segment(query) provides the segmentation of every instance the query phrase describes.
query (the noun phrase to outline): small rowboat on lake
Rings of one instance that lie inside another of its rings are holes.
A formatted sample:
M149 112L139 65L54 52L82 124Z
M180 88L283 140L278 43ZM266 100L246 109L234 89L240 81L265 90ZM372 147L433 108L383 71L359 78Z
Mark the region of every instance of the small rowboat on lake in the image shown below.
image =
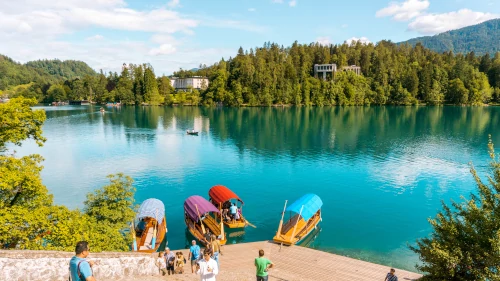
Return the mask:
M285 201L285 205L281 220L276 234L273 239L274 242L286 245L293 245L298 243L314 230L321 220L321 208L323 203L317 195L313 194L306 194L293 203L287 208L287 201ZM286 211L290 211L289 219L286 223L282 224Z
M134 244L132 248L134 251L151 253L157 251L163 251L166 244L166 233L167 233L164 204L158 199L151 198L146 200L140 205L136 218L133 229L131 230L133 237Z
M209 194L210 200L214 206L216 206L223 215L223 217L230 213L229 207L233 204L237 207L238 217L240 218L231 218L228 220L223 220L225 225L226 225L230 228L242 228L247 225L246 221L242 214L243 201L232 191L228 188L224 186L220 185L216 185L209 190ZM233 202L230 201L233 200Z
M208 230L217 237L222 245L226 244L226 236L224 230L224 226L221 221L217 221L217 217L220 217L220 213L217 208L201 196L195 195L188 198L184 203L184 212L186 225L189 231L198 241L202 242L206 241L204 236Z
M198 131L192 130L187 130L187 134L190 135L196 135L197 136L198 135Z

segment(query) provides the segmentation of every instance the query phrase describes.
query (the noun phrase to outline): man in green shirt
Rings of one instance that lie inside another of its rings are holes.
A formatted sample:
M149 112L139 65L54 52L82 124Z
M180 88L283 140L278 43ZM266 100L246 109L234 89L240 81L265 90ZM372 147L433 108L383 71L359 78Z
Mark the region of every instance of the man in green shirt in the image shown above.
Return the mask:
M268 269L273 267L274 265L270 260L264 257L264 252L261 248L261 250L259 250L259 257L255 259L256 273L257 281L268 281Z

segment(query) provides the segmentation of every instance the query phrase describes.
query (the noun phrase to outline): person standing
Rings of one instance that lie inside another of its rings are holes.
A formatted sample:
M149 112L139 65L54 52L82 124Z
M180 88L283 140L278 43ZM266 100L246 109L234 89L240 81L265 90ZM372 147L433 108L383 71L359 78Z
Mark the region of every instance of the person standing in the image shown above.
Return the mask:
M96 281L93 275L92 268L95 262L86 259L90 253L90 248L87 241L81 241L76 244L75 251L75 255L70 261L70 276L72 281Z
M236 214L238 210L237 206L233 203L232 204L231 208L230 206L230 211L233 222L234 222L234 221L236 218Z
M262 250L259 250L259 257L255 258L255 262L254 263L256 267L256 273L257 281L268 281L268 269L273 267L274 265L270 260L264 257L264 250L260 249Z
M212 237L211 248L213 254L213 258L216 262L219 267L219 255L222 255L221 246L220 242L213 233Z
M167 266L166 261L164 256L164 252L159 252L156 264L161 272L163 277L164 276L165 276L167 272Z
M190 251L188 255L188 259L190 259L191 263L191 267L193 275L196 272L194 271L197 263L197 261L200 257L200 247L197 245L195 240L192 240L192 246L190 247Z
M175 254L171 252L169 248L167 247L165 250L165 254L166 268L168 275L172 274L172 275L174 274L174 270Z
M200 260L197 265L197 274L200 274L200 280L203 281L216 281L215 275L216 276L219 272L217 262L211 258L211 252L209 249L205 249L203 256L203 259Z
M384 281L398 281L398 279L396 275L395 274L395 269L393 268L391 268L389 273L387 273L386 278L385 277Z

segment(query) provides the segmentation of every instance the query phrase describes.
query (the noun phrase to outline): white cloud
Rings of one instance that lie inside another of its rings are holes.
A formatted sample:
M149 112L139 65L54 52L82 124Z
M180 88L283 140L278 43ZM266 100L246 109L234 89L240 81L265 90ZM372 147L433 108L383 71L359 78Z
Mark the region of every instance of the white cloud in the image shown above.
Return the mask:
M104 37L101 35L98 34L90 37L88 37L85 39L88 41L93 41L102 40Z
M15 1L2 1L0 12L0 53L12 57L15 61L26 62L32 60L51 58L81 60L88 63L92 68L108 71L120 71L122 63L151 63L158 74L170 73L180 68L188 69L198 66L200 62L211 63L235 53L234 49L213 48L208 49L198 46L192 36L196 27L203 25L226 29L230 28L253 32L260 32L266 30L264 27L245 22L220 18L212 20L193 15L186 15L164 8L155 8L133 9L122 0L56 0L50 1L28 0L17 0ZM70 34L80 35L80 31L89 31L99 28L99 34L82 39L65 39L65 35ZM145 40L136 38L137 32L150 37ZM121 37L114 36L113 30L125 31ZM186 36L179 41L179 34ZM102 32L106 32L106 38L102 37Z
M395 20L400 21L405 21L409 20L418 16L430 6L430 2L427 0L407 0L403 2L391 2L388 7L386 7L376 12L376 17L391 17Z
M320 44L321 45L322 45L326 46L331 44L331 41L329 37L325 36L323 37L318 37L316 40L316 42Z
M348 26L348 24L343 24L342 23L341 28L347 28Z
M154 48L150 50L149 54L155 56L161 55L165 55L172 54L176 52L176 48L171 44L163 44L158 47L159 48Z
M249 8L248 11L250 12L254 12L257 10L254 8Z
M499 15L489 13L477 12L467 9L463 9L459 11L439 14L430 14L419 16L408 24L408 29L412 31L416 31L422 34L430 35L461 28L467 26L481 23L482 22L499 17Z
M282 4L283 2L283 0L272 0L273 4L274 3Z
M363 37L357 38L358 37L353 37L351 38L346 40L345 43L349 45L350 45L359 41L363 44L367 44L371 43L367 37Z
M407 0L403 2L393 2L387 7L377 11L376 16L379 17L391 17L395 20L400 21L411 21L408 25L408 30L417 32L426 35L431 35L476 24L499 17L500 15L489 13L477 12L467 9L445 13L430 13L426 12L430 5L429 0Z
M291 7L295 7L297 5L297 1L296 0L292 0L289 2L289 6Z
M180 0L171 0L167 5L168 7L173 8L180 6Z

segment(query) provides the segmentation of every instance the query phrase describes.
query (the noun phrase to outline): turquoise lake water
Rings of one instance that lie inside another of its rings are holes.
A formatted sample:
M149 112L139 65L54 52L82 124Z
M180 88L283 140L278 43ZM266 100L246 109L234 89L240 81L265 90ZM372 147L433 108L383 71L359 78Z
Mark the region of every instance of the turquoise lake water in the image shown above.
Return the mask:
M186 198L196 194L208 198L208 189L215 184L227 185L245 201L244 214L257 228L246 228L245 232L230 232L228 244L272 239L276 231L285 199L292 201L309 192L319 195L324 203L321 230L308 245L315 248L390 266L413 270L418 258L406 245L431 232L426 218L434 216L441 207L441 200L448 202L474 191L475 186L467 164L471 161L484 177L489 158L487 151L488 133L500 145L499 123L500 107L353 107L295 108L240 108L164 107L139 107L107 108L103 115L97 107L65 106L60 107L44 107L48 117L43 129L48 140L42 149L30 142L17 149L18 155L33 153L43 154L45 168L42 173L44 183L54 195L55 203L64 204L72 208L82 207L86 194L107 183L106 174L122 172L135 178L137 204L150 197L161 199L166 206L169 246L174 249L184 247L188 239L183 220L183 203ZM186 135L185 131L191 128L199 130L200 136Z

